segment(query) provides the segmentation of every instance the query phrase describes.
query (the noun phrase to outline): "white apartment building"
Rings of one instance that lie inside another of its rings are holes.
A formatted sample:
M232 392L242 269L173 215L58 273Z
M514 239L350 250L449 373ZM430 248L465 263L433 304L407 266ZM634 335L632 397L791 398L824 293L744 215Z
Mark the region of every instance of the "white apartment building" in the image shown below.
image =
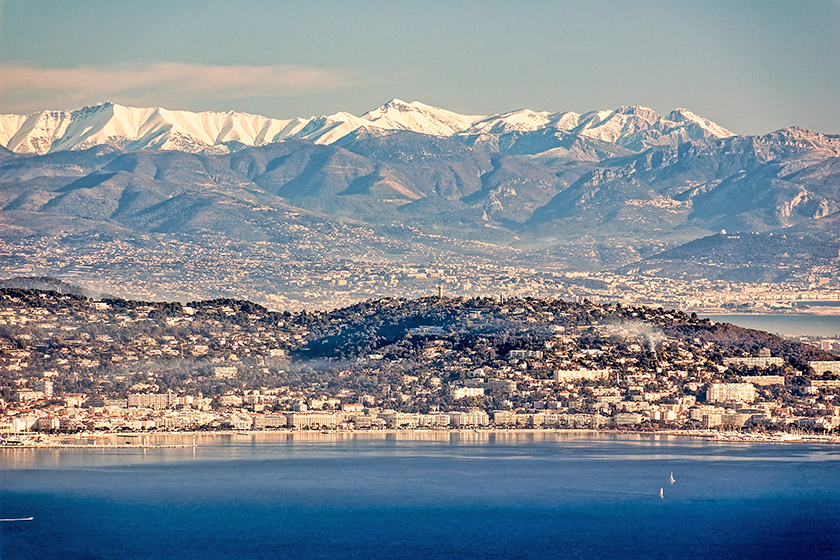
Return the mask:
M751 402L755 400L756 392L754 385L751 383L711 383L707 389L706 394L706 400L710 403L741 402Z

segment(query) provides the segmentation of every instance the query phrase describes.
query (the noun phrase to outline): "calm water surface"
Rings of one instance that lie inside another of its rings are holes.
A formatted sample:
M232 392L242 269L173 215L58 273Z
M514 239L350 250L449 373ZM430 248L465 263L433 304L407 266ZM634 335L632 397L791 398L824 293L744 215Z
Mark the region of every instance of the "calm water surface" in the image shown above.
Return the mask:
M825 444L719 444L683 437L545 433L529 434L444 434L223 436L200 438L196 449L0 450L0 518L35 516L31 522L0 523L0 555L3 559L276 558L503 558L840 558L840 449ZM672 470L677 483L667 482Z
M777 334L800 335L823 337L840 337L840 315L788 314L728 314L726 315L703 315L717 322L724 322L747 328L755 329Z

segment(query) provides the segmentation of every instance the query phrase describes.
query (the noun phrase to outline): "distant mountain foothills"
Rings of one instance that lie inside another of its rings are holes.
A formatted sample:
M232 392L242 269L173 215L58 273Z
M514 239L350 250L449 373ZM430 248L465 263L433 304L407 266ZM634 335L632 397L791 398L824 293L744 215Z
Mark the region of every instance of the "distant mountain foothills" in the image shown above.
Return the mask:
M392 101L359 117L345 113L310 118L276 119L240 113L197 113L106 104L75 110L0 117L0 276L49 275L114 290L115 278L129 279L145 297L215 297L244 293L266 304L260 293L293 291L295 272L322 268L326 284L289 295L291 301L313 300L324 286L338 287L355 278L336 262L363 262L382 267L380 285L400 289L399 268L432 263L450 267L431 275L467 295L478 286L454 284L444 277L464 276L464 267L520 267L523 275L554 271L610 271L685 279L786 282L837 278L840 265L840 137L793 127L758 136L741 136L682 108L663 116L640 105L585 113L520 110L496 115L462 115L416 102ZM175 293L180 270L188 270L189 291ZM414 281L429 273L413 269L405 274Z

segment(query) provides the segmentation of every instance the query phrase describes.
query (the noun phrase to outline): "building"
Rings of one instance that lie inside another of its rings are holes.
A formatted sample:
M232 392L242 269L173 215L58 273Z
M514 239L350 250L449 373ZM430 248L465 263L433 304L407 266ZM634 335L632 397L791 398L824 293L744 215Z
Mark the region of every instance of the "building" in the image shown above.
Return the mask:
M49 431L58 430L60 427L60 419L57 417L42 417L37 419L36 428L39 431Z
M781 366L784 364L784 360L779 357L772 357L769 349L765 348L759 350L758 356L750 357L744 357L724 358L724 366L740 366L765 368L771 366Z
M677 412L671 408L667 406L663 405L653 410L651 414L651 419L656 422L663 422L667 423L677 421Z
M54 393L54 385L52 381L41 379L35 381L33 387L35 391L39 391L43 392L46 398L52 397Z
M532 414L527 414L528 419L526 425L531 428L538 428L543 426L546 422L546 413L534 413Z
M613 421L616 426L635 426L641 424L643 418L641 414L634 412L625 412L617 414L613 417Z
M449 414L443 413L434 413L430 414L419 414L419 422L421 427L436 428L440 428L449 426L450 422Z
M584 380L599 380L608 379L611 374L611 369L605 369L592 370L586 369L564 370L559 369L555 371L555 381L560 382L566 382Z
M352 415L350 419L356 429L382 429L386 427L386 421L382 418L369 416L362 414ZM447 421L448 423L448 416Z
M287 419L285 415L281 414L261 414L252 416L252 429L256 430L260 430L272 428L278 428L285 427L287 423Z
M472 427L485 426L489 424L489 417L487 413L481 410L472 410L468 412L458 412L450 413L449 416L451 426L458 428Z
M721 425L733 428L743 428L750 419L752 415L748 413L738 412L728 412L720 415L721 419Z
M236 366L215 366L213 369L215 378L232 378L236 376L237 372Z
M497 426L512 426L516 425L516 414L512 411L493 411L493 423Z
M230 394L228 395L222 395L218 397L218 402L220 406L233 407L241 407L244 402L243 396Z
M741 402L751 402L755 400L756 392L754 385L751 383L711 383L707 389L706 394L706 401L710 403Z
M343 419L343 417L333 413L307 412L296 412L286 414L287 426L300 429L315 428L332 428L337 426Z
M541 359L543 356L543 352L539 350L515 349L509 351L508 355L508 359Z
M384 419L388 428L396 429L403 428L417 428L420 422L418 414L395 412L394 413L382 414L381 413L380 418Z
M146 393L128 393L128 406L133 407L159 409L163 409L168 407L177 405L178 401L177 396L173 393L169 392L160 394Z
M14 393L14 399L19 402L29 402L39 400L45 398L45 394L41 391L29 390L21 390Z
M831 380L811 380L810 384L812 388L817 389L840 389L840 379L833 379Z
M693 421L697 422L701 427L706 429L718 427L723 424L723 417L726 413L725 409L712 406L697 406L690 409L689 414L689 418Z
M88 400L88 396L83 393L65 393L62 395L62 399L67 407L80 407Z
M516 382L512 380L500 379L489 379L485 384L485 388L491 390L499 390L505 392L513 392L517 390L517 386Z
M417 327L411 328L408 331L409 334L413 336L438 336L444 334L444 329L440 326L436 326L422 325Z
M778 375L768 375L766 376L742 376L741 378L744 383L750 383L756 386L785 385L785 377Z
M808 363L814 371L816 375L823 375L826 373L840 374L840 361L812 361Z
M457 400L468 397L478 397L484 395L484 387L456 387L451 390L451 394L453 399Z

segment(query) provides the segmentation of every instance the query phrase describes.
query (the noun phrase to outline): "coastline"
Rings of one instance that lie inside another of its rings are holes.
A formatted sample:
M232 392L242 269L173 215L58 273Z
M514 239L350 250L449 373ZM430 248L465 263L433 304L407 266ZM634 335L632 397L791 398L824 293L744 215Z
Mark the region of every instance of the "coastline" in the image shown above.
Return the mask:
M794 316L798 315L820 317L834 317L840 315L840 306L820 306L807 305L799 307L792 307L772 308L768 309L755 307L739 308L734 309L718 307L709 307L705 308L699 307L687 308L686 313L694 312L703 317L709 315L746 315L758 317L767 316Z
M747 433L730 431L669 429L663 430L564 429L514 428L479 428L475 429L392 429L370 430L299 430L197 431L80 433L75 435L27 434L0 442L0 449L137 449L194 448L213 445L206 440L234 439L248 437L267 441L284 439L339 443L341 440L386 438L438 440L467 437L471 439L495 438L508 435L518 437L525 435L538 436L622 436L679 437L695 438L716 443L807 443L840 444L840 434Z

